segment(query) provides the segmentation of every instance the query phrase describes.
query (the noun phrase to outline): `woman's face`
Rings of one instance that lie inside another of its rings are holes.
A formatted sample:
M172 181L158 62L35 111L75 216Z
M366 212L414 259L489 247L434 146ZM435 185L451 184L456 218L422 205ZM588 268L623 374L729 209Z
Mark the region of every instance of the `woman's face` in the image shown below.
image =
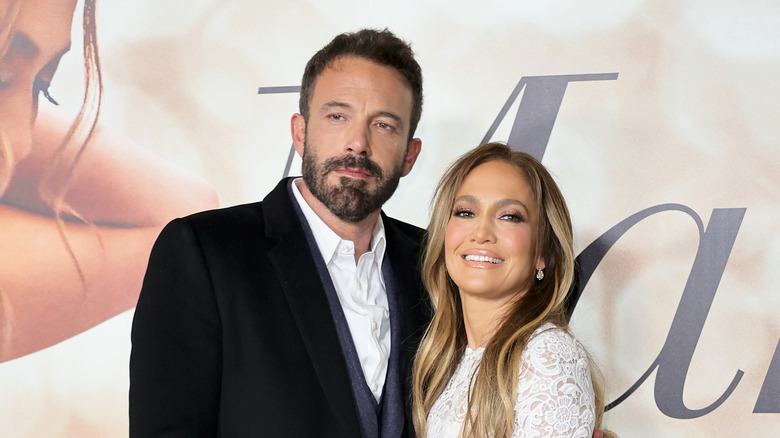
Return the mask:
M490 161L477 166L468 174L456 195L453 210L445 232L445 263L449 274L458 287L463 299L467 295L483 299L506 301L516 297L524 292L537 265L541 266L541 260L534 260L534 245L536 234L536 205L533 193L522 172L515 166L503 161Z
M29 154L32 142L32 129L37 113L39 99L46 99L44 94L55 73L61 57L70 47L71 26L76 0L22 0L20 10L8 43L8 49L0 61L0 131L9 143L16 162ZM8 0L0 0L0 11L7 10Z

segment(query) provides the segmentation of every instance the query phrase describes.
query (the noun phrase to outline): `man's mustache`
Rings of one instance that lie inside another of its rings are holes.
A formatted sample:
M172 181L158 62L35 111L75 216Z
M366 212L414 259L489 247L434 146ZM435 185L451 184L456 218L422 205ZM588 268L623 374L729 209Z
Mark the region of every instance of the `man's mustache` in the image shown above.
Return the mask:
M324 161L322 166L323 174L340 169L351 169L363 171L367 173L371 176L377 177L381 179L383 176L383 170L379 165L363 155L345 155L343 156L330 158Z

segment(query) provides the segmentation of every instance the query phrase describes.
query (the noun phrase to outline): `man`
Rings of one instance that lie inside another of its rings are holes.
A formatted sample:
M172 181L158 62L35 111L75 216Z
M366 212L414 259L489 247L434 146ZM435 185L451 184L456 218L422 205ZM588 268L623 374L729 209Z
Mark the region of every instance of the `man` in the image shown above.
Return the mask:
M130 371L130 436L385 437L413 436L412 422L407 413L412 358L428 316L417 267L422 230L383 215L380 208L415 164L422 143L413 136L422 109L422 75L410 47L388 31L367 30L337 36L308 62L301 86L300 113L292 117L291 128L294 146L303 159L303 179L284 179L259 203L206 212L172 222L163 230L152 252L133 323Z

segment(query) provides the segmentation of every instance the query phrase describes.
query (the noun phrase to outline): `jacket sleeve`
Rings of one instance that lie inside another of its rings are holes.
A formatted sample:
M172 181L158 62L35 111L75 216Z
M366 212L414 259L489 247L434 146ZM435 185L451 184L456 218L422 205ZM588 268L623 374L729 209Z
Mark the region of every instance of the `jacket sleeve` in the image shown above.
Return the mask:
M216 436L218 426L222 354L221 323L207 263L199 240L186 220L178 219L166 226L154 245L133 320L131 339L129 410L130 437L167 437Z

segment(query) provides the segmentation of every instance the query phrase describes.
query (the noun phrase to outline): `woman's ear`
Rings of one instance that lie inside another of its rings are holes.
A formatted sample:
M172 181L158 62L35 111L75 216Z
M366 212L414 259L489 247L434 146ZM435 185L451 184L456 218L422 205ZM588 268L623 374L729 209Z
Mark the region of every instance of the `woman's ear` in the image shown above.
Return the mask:
M545 260L543 257L539 257L536 262L536 270L544 270L546 266Z

